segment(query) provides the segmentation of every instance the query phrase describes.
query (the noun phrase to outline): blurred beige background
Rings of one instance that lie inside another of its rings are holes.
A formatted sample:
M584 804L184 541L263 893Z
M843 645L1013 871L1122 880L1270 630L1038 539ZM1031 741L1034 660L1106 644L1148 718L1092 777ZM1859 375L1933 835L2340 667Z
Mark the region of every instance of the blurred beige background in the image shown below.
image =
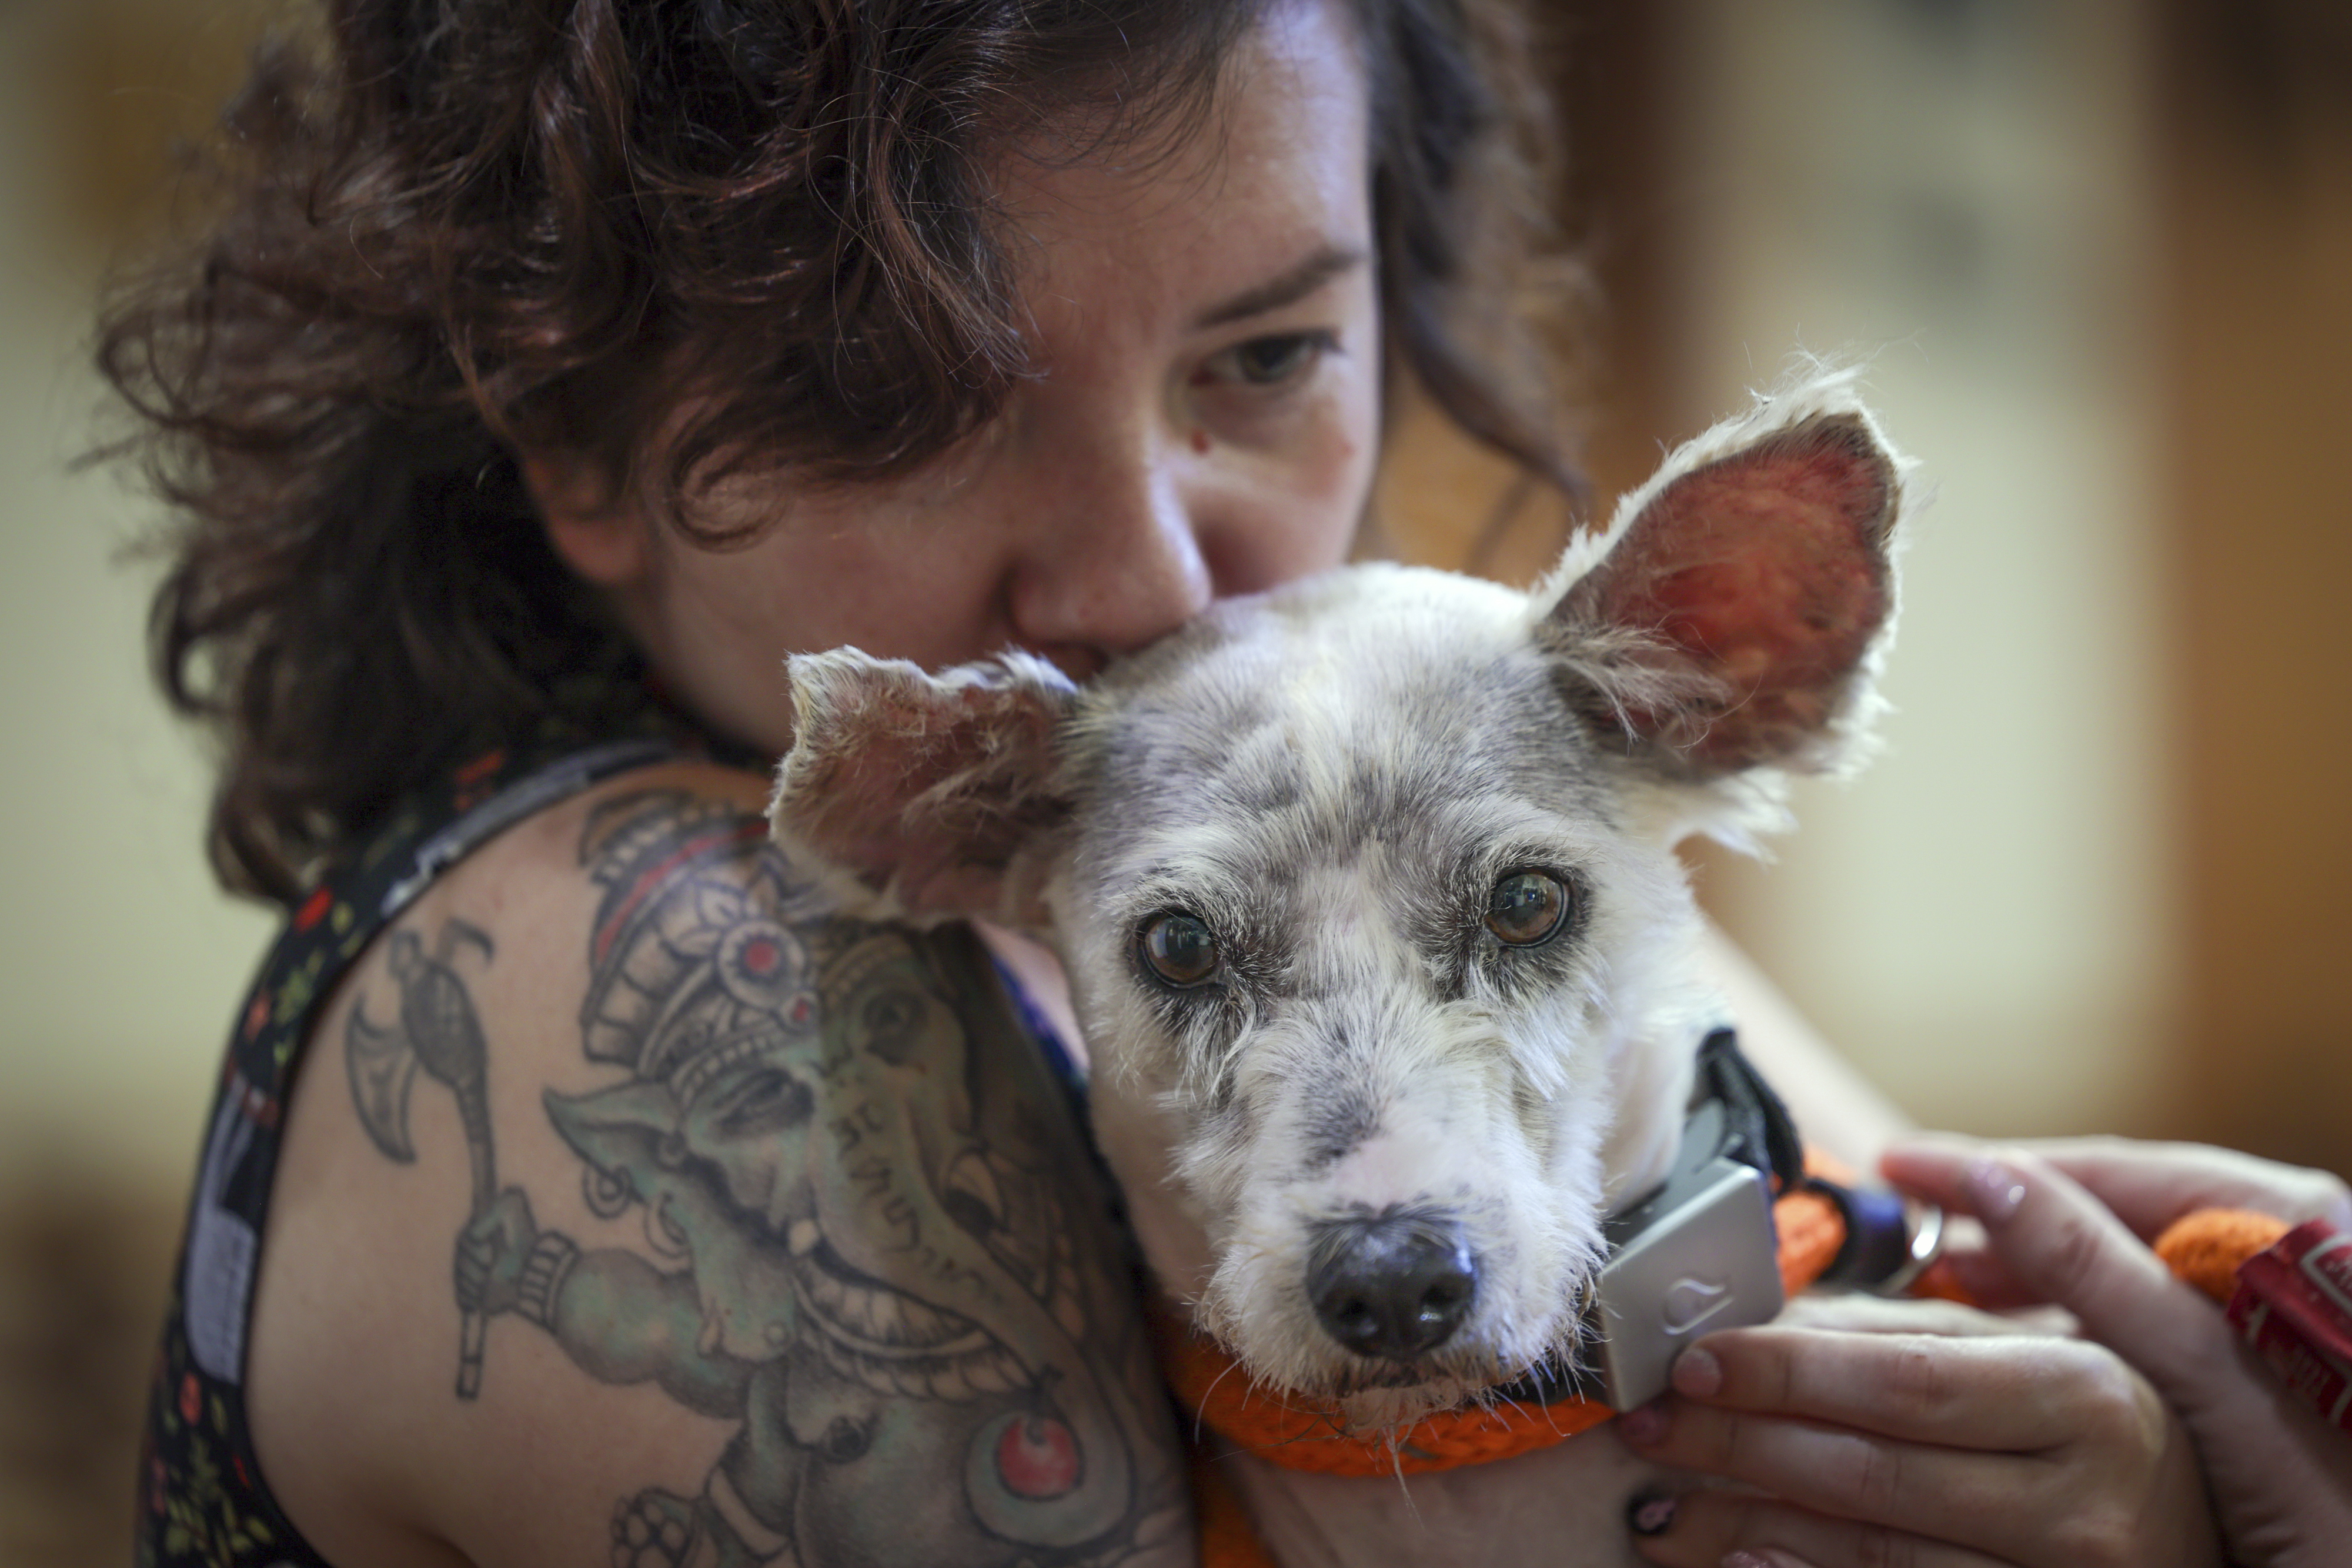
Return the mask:
M83 365L94 285L103 267L160 209L169 138L202 128L244 57L253 24L220 0L18 0L0 5L0 604L1 800L12 828L0 847L0 1563L25 1567L127 1562L135 1412L159 1320L179 1207L222 1028L269 923L213 893L195 844L206 787L197 751L166 720L144 681L141 641L147 570L121 559L152 515L113 476L68 471L92 440L96 384Z
M1877 404L1937 496L1912 541L1885 759L1853 785L1807 790L1773 867L1702 857L1709 902L1835 1042L1922 1121L2000 1133L2106 1129L2206 1136L2352 1167L2352 1019L2337 984L2352 934L2345 590L2352 581L2352 504L2339 475L2352 395L2352 26L2337 0L1576 0L1557 7L1579 229L1607 301L1595 373L1591 464L1603 497L1639 480L1659 452L1777 379L1792 350L1866 354ZM269 921L212 893L197 850L205 769L145 688L140 635L151 566L123 555L153 515L117 475L72 471L100 400L82 361L95 282L172 208L170 143L205 126L268 0L15 0L0 13L0 625L6 842L0 849L0 1563L119 1561L127 1545L131 1431L184 1179L222 1030ZM1407 551L1452 564L1467 558L1498 488L1491 468L1408 417L1389 497ZM1538 517L1481 557L1506 577L1538 570L1549 548Z

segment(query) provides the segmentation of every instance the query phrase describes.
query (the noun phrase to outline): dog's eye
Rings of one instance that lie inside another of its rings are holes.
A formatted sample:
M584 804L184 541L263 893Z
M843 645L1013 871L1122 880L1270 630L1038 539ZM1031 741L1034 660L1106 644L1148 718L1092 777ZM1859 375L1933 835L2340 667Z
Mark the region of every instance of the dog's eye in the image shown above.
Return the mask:
M1143 926L1139 936L1139 949L1145 963L1161 980L1180 988L1200 985L1214 975L1220 960L1216 941L1205 924L1194 915L1179 911L1157 915Z
M1538 871L1518 871L1498 879L1491 893L1486 921L1488 930L1507 945L1520 946L1538 945L1556 936L1565 923L1572 901L1567 886L1556 877Z

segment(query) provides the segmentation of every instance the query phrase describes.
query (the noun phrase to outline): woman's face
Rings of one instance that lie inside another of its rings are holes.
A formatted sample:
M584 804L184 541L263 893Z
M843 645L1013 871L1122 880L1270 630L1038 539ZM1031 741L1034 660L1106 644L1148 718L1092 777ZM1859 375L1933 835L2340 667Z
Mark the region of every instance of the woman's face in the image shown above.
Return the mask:
M1335 5L1279 4L1243 43L1223 111L1173 155L1094 155L1074 165L1020 160L1000 181L1037 374L1016 386L998 420L905 478L859 486L795 489L788 479L740 484L717 499L717 520L773 522L748 549L698 550L630 506L571 509L549 464L525 465L560 553L609 593L657 672L707 723L771 752L790 743L782 657L845 643L938 667L1016 646L1038 652L1079 678L1177 626L1216 598L1259 591L1340 562L1366 502L1376 455L1381 350L1370 214L1366 99L1355 43Z

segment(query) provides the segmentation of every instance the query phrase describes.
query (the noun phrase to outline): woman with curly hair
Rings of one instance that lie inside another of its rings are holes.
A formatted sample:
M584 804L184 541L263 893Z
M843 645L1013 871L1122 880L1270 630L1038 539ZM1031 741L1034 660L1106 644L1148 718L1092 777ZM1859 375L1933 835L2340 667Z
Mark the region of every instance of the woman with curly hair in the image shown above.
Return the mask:
M225 124L220 214L196 252L118 298L100 330L100 362L145 425L135 445L178 520L151 629L161 682L221 748L209 847L226 884L283 907L287 925L236 1023L203 1157L150 1417L140 1561L156 1564L1180 1563L1196 1551L1183 1447L1151 1364L1115 1203L1071 1113L1082 1057L1053 961L1003 934L858 925L764 839L764 770L792 733L782 658L837 644L944 665L1017 644L1083 678L1208 605L1338 564L1365 518L1389 396L1410 382L1464 430L1544 481L1572 487L1524 319L1544 135L1522 30L1480 0L331 0L315 36L268 53ZM1779 1051L1800 1103L1821 1099L1834 1071L1799 1044Z
M1059 978L1032 949L845 922L760 833L763 771L790 738L782 655L846 643L936 665L1017 643L1083 677L1208 604L1339 563L1367 509L1387 386L1409 376L1467 430L1549 479L1568 482L1508 311L1533 214L1525 50L1507 14L1436 0L332 0L320 35L268 54L226 121L224 212L195 256L120 298L102 330L102 365L147 423L142 454L180 520L152 632L166 693L221 744L210 848L224 882L289 913L236 1030L204 1160L153 1415L143 1558L158 1563L1177 1562L1193 1552L1180 1444L1141 1339L1128 1255L1055 1071Z

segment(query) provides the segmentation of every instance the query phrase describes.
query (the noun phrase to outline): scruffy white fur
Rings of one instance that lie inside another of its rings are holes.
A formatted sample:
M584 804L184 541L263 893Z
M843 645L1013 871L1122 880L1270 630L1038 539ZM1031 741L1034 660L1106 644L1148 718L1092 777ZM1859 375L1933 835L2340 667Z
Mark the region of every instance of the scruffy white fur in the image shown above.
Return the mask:
M851 911L915 922L975 915L1043 935L1059 947L1095 1067L1093 1116L1158 1279L1261 1381L1339 1401L1351 1421L1376 1427L1469 1400L1577 1347L1576 1303L1600 1257L1602 1217L1661 1179L1675 1150L1696 1042L1724 1014L1696 969L1697 915L1673 846L1696 831L1740 846L1785 823L1788 773L1844 770L1864 755L1895 605L1890 554L1905 471L1840 373L1793 387L1680 448L1531 594L1438 572L1368 564L1224 605L1081 689L1018 652L940 676L846 650L792 661L798 729L772 813L780 843L833 874ZM1608 1525L1590 1561L1625 1562L1617 1518L1631 1471L1622 1448L1596 1436L1481 1473L1415 1479L1406 1558L1562 1562L1559 1524L1582 1509ZM1444 1342L1408 1359L1358 1354L1319 1321L1309 1287L1311 1254L1334 1221L1399 1212L1432 1215L1475 1261L1475 1293ZM1368 1485L1242 1467L1244 1489L1287 1562L1397 1557ZM1557 937L1513 946L1482 924L1494 886L1525 870L1556 877L1573 906ZM1139 934L1173 910L1216 935L1219 969L1209 984L1171 988L1146 968ZM1493 1528L1512 1508L1552 1509L1539 1541ZM1572 1470L1593 1472L1579 1499L1535 1500Z

